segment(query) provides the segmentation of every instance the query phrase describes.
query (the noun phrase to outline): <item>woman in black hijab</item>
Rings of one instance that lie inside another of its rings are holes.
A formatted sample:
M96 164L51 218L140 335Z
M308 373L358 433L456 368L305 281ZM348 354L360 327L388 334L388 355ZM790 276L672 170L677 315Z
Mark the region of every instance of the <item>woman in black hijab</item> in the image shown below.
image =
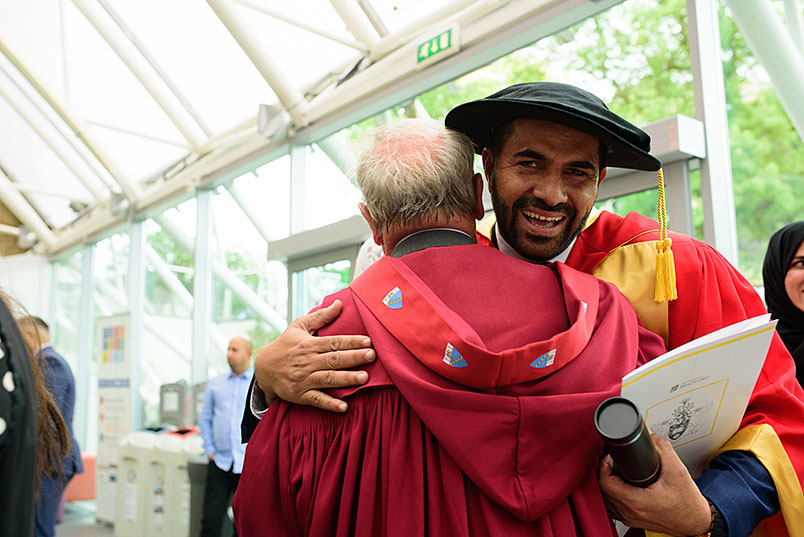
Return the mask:
M787 225L771 236L763 265L763 277L765 288L765 297L768 309L774 319L780 319L776 329L796 362L797 378L801 384L804 379L804 243L804 220Z

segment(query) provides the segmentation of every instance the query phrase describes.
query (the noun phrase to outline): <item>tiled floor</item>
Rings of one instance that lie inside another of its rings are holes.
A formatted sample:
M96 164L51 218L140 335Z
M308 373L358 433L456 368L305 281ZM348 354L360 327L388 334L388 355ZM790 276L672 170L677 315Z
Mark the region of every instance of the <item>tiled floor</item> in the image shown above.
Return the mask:
M82 502L73 502L66 504L64 518L56 527L56 537L113 537L113 529L110 525L98 524L95 519L95 513L96 509L94 501L84 501Z
M64 517L62 521L56 525L55 537L113 537L114 533L113 528L110 524L97 523L95 518L96 512L96 505L95 501L83 501L79 502L73 502L66 504ZM222 528L221 537L230 537L234 534L233 527L233 522L225 522ZM230 507L229 514L229 519L231 520L232 513Z

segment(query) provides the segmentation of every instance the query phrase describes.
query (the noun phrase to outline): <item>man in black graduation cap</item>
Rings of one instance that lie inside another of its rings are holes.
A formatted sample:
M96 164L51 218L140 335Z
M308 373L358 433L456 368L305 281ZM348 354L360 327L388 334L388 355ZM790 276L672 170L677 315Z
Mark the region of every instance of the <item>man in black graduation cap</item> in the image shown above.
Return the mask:
M660 200L665 196L659 161L651 155L649 135L613 113L597 97L577 87L559 83L539 82L514 85L485 98L458 106L446 117L446 126L468 134L481 154L497 220L485 242L508 254L537 263L559 261L614 283L628 296L646 327L662 336L670 349L717 329L764 312L764 306L748 282L711 247L682 235L668 232L662 203L658 222L632 212L624 218L592 207L601 181L605 178L607 165L659 172ZM786 522L788 528L804 527L804 500L799 482L804 480L804 426L790 423L804 424L804 395L795 380L792 360L780 341L775 338L740 430L695 485L679 460L663 461L664 476L647 490L630 487L613 475L605 460L599 478L613 515L632 526L673 534L749 535L758 522L778 512L780 500L783 513L768 520L764 531L777 535ZM346 405L317 389L358 383L356 373L332 369L355 367L374 358L358 338L309 340L306 336L338 314L337 306L295 320L287 332L260 352L255 362L257 384L271 394L292 401L344 412Z

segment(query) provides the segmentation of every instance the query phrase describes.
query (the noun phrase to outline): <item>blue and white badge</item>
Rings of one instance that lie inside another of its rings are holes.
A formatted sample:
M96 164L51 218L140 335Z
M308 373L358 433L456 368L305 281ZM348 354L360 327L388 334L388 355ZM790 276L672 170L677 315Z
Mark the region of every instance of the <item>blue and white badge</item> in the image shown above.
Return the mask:
M450 343L448 343L444 355L443 362L452 367L461 368L468 366L468 364L458 350L453 347Z
M556 352L556 349L554 349L542 355L532 362L530 366L534 368L544 368L549 366L553 364Z
M399 287L394 287L383 299L382 301L384 305L391 309L401 309L403 306L402 293Z

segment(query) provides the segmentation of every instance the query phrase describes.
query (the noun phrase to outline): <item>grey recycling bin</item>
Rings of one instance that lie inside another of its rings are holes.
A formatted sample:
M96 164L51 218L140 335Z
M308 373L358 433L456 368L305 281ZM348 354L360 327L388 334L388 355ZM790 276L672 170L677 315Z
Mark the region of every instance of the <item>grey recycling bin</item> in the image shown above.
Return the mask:
M191 487L190 526L190 537L200 537L201 529L201 521L203 514L203 501L207 467L209 460L206 455L199 455L188 458L187 469L189 474ZM234 528L234 523L231 517L231 509L229 509L228 514L224 519L221 532L221 537L233 537L235 533Z

